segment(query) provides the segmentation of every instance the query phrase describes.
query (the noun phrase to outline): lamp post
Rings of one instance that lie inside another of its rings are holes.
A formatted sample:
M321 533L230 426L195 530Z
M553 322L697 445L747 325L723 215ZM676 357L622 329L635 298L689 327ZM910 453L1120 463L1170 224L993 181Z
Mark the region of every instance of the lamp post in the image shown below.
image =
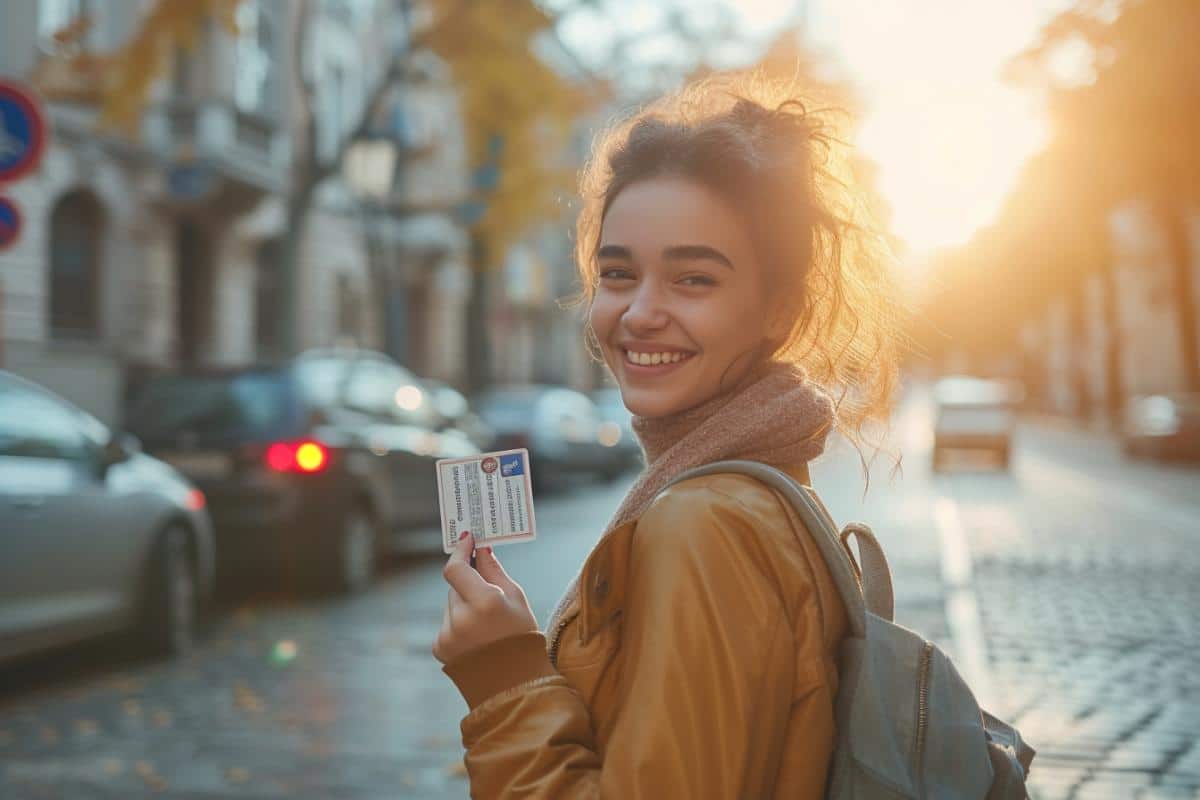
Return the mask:
M397 145L390 136L378 136L357 141L350 146L346 156L344 174L348 185L356 197L362 223L373 297L377 298L377 308L383 319L384 351L400 363L407 363L407 306L402 277L390 256L385 230L390 221L388 202L393 190L396 166L398 162Z

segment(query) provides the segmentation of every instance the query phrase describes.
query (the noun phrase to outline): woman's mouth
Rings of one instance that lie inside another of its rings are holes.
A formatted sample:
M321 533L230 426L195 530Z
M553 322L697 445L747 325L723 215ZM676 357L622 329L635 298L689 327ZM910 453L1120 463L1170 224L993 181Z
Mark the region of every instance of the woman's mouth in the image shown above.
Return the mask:
M630 375L656 376L668 373L675 369L695 355L694 353L672 352L651 353L645 352L635 352L622 349L624 366Z

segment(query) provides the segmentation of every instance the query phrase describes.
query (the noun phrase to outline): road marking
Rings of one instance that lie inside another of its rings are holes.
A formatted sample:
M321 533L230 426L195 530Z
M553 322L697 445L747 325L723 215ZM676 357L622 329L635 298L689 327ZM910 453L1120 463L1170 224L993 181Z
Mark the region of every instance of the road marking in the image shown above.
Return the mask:
M955 502L948 497L938 497L934 505L934 517L941 541L941 570L944 587L944 605L946 617L958 660L956 665L972 690L981 706L994 708L990 670L988 666L982 621L973 580L973 570L970 551Z

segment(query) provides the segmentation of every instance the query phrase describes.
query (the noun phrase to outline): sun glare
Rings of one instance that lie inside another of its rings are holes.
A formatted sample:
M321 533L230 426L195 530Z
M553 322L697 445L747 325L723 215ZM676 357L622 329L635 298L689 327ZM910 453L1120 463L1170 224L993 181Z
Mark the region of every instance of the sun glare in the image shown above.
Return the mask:
M1022 164L1045 139L1047 127L1035 97L1003 83L999 74L1009 59L1033 41L1041 27L1067 0L1012 0L1002 3L980 0L909 0L903 3L880 3L875 0L812 0L810 39L837 59L862 95L867 109L857 142L864 154L879 165L879 188L891 207L893 230L916 255L963 242L993 219Z

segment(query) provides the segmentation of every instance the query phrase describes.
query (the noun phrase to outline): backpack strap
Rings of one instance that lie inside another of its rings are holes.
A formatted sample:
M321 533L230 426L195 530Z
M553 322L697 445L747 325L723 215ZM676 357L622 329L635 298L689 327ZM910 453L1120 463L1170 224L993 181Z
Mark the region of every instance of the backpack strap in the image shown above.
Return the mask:
M727 460L712 463L688 470L675 477L668 486L689 478L718 473L739 473L753 477L784 496L799 516L809 534L820 550L845 606L852 635L858 638L865 638L867 605L853 560L839 536L828 512L812 492L781 470L763 463L746 460ZM890 598L890 578L888 584Z
M888 563L882 548L870 527L863 523L851 522L843 528L840 539L844 547L849 548L850 537L857 538L862 588L868 611L890 622L894 621L894 596L892 580Z

